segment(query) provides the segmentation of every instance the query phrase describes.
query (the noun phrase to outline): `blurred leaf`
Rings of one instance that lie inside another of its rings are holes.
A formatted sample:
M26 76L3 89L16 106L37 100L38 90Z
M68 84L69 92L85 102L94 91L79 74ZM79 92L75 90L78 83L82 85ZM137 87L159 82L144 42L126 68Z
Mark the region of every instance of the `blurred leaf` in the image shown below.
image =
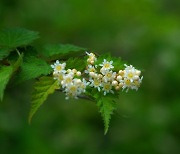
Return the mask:
M41 105L42 105L45 100L47 99L48 95L52 94L58 87L58 82L51 77L42 77L39 79L40 80L36 82L34 87L34 91L32 95L32 102L30 111L29 116L29 123L30 123L33 116Z
M66 62L66 68L69 69L73 69L74 68L78 70L79 71L81 71L85 69L86 65L85 60L83 58L79 58L75 57L77 58L69 58Z
M27 45L33 42L33 40L37 39L39 37L37 32L31 31L26 29L20 28L16 28L12 29L7 29L0 31L0 45L1 47L16 48L22 46Z
M3 58L7 57L12 50L18 47L21 47L27 45L31 43L36 39L39 37L37 32L36 32L21 28L15 28L13 29L9 29L1 30L0 33L0 61Z
M49 64L45 63L47 62L43 60L32 56L27 58L26 59L23 64L21 68L21 70L17 77L17 83L24 82L22 81L33 79L39 77L41 75L48 75L52 70Z
M0 60L1 60L9 55L10 52L8 48L0 48Z
M1 66L0 75L0 100L2 101L4 93L4 91L9 80L13 71L13 67L11 66L3 66L2 68Z
M45 46L43 52L42 50L42 54L50 60L54 60L66 57L76 56L81 53L85 53L83 52L87 49L85 48L84 48L76 46L69 44L58 44L54 45L47 45Z
M116 108L116 104L113 99L113 98L106 96L102 96L99 100L98 98L97 105L99 108L99 110L103 119L104 123L104 128L105 126L104 130L104 134L106 134L108 130L111 117L111 116L113 113L113 112Z
M4 91L6 87L6 86L8 83L10 79L13 74L14 73L15 73L21 64L22 62L23 55L19 55L19 57L17 61L13 64L9 66L2 66L0 72L0 100L2 101L4 93Z

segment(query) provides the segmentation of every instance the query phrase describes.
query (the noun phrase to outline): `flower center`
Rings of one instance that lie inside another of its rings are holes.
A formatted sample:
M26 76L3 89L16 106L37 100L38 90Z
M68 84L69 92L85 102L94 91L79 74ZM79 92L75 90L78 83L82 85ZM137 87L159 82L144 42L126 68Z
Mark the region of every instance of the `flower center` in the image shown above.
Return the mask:
M104 84L104 89L106 90L110 90L111 88L110 84L106 84L105 86Z
M59 80L63 80L63 74L60 74L59 76Z
M61 69L62 71L62 68L59 64L57 67L56 65L56 70L60 71Z
M97 86L101 83L97 80L94 80L94 85Z
M128 73L128 76L129 78L133 78L133 73Z
M71 78L67 78L66 81L66 83L71 83L72 81L72 79Z
M113 77L112 76L112 73L107 73L106 77L107 76L109 78Z
M125 79L125 84L128 85L132 84L131 83L129 79L127 79L126 81Z
M104 66L105 68L109 68L111 66L109 65L111 64L108 63L104 64Z
M71 92L75 92L76 91L76 87L74 86L73 85L70 89Z
M89 72L95 72L95 69L94 68L90 68Z

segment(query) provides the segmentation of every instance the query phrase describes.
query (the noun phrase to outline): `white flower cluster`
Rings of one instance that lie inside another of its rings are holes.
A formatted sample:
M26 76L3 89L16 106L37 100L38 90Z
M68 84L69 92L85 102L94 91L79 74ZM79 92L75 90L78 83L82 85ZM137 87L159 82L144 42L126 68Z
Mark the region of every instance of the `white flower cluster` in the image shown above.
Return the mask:
M86 86L89 84L83 77L82 81L79 77L81 76L81 72L76 70L77 69L71 69L65 70L66 64L67 63L60 63L58 60L54 63L55 64L50 66L54 69L53 76L55 77L53 78L59 81L59 85L62 86L63 90L66 94L66 99L67 99L71 98L69 97L78 98L78 94L79 95L85 92L86 88Z
M139 87L142 81L143 77L140 78L141 71L140 71L136 69L131 65L129 66L125 64L125 69L123 70L119 70L119 72L118 73L113 71L114 66L113 65L113 61L107 61L105 58L102 64L101 64L93 66L94 63L97 59L93 53L87 53L88 57L89 56L88 61L87 59L88 64L87 68L85 71L85 73L89 74L89 76L90 86L99 90L97 91L103 91L104 95L105 95L108 93L113 93L114 95L114 90L127 89L126 91L128 91L130 89L134 89L138 90ZM92 63L89 59L93 59L93 61ZM98 72L98 67L101 67L99 71Z
M86 87L89 86L93 88L95 88L100 92L101 90L105 96L108 92L114 94L115 90L126 89L127 92L129 89L133 89L138 90L142 81L143 77L140 77L141 71L135 69L132 65L128 66L129 65L124 64L125 68L124 70L120 70L117 72L113 71L114 67L113 65L113 61L109 61L105 59L103 61L101 64L95 65L95 63L97 59L94 53L90 53L86 52L88 56L87 63L88 64L86 69L84 73L88 75L88 82L83 78L81 76L81 72L76 70L77 69L71 69L65 70L66 64L67 63L61 63L57 60L53 65L50 66L54 69L53 75L54 79L58 80L60 85L63 89L63 90L66 94L66 99L69 99L70 97L79 98L77 97L86 91Z

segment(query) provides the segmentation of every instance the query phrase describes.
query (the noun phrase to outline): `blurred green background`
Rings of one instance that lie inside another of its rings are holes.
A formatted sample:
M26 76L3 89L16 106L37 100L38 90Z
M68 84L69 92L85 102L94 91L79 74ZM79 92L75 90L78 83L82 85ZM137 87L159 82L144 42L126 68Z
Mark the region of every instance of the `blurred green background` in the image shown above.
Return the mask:
M95 104L81 100L68 102L64 100L64 95L57 93L49 97L34 118L32 124L28 125L27 118L30 106L30 95L32 91L32 81L26 82L17 87L6 89L6 93L4 101L0 105L0 153L7 154L34 154L38 153L47 154L56 153L71 154L77 153L90 154L94 153L101 154L167 154L176 154L180 153L180 60L180 0L106 0L107 1L99 0L0 0L0 28L13 27L21 27L40 32L41 38L34 44L38 46L48 43L69 43L88 48L99 53L110 52L115 56L119 56L136 67L143 69L144 80L142 85L138 92L132 91L128 93L122 92L118 104L118 108L112 118L109 132L105 137L103 134L103 122Z

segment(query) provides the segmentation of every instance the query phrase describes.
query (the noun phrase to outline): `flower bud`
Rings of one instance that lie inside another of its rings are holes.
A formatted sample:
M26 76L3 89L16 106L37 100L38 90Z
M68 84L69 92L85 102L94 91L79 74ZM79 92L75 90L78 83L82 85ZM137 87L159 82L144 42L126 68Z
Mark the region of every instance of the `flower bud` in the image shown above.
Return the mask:
M71 70L74 72L72 73L77 73L77 70L75 69Z
M119 70L118 74L119 72L119 75L124 76L124 71L123 70Z
M73 70L69 69L68 68L67 73L69 73Z
M76 74L77 76L81 76L81 72L79 70Z
M118 90L121 88L118 86L116 86L115 89Z
M136 70L136 75L140 76L141 72L142 71Z
M117 76L117 79L118 81L122 80L122 76L118 75L120 76Z
M90 72L89 74L92 78L93 77L95 73L94 72Z
M115 79L112 83L113 86L117 86L118 84L118 83Z
M91 60L90 63L91 64L93 65L94 64L94 60Z
M98 74L98 78L102 78L103 77L102 74Z
M119 87L123 87L123 83L119 83Z

